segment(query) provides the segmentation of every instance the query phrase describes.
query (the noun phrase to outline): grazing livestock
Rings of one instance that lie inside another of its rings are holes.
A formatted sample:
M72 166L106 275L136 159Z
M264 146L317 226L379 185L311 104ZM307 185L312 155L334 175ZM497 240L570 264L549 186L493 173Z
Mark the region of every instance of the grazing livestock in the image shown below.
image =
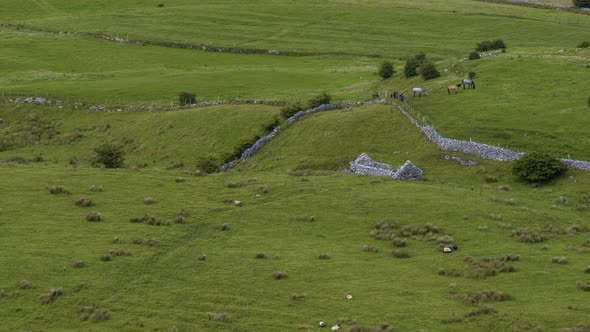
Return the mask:
M403 102L404 102L405 98L405 94L403 92L399 94L399 100Z
M340 324L337 324L331 327L332 332L333 331L336 331L340 329Z
M325 322L321 321L319 322L319 326L323 328L324 327L326 326Z
M452 90L453 91L454 91L456 95L459 91L459 87L460 88L462 84L458 84L456 85L452 85L447 87L448 94L450 95Z
M463 79L462 83L460 84L462 85L464 89L469 88L475 89L476 87L474 81L470 79Z
M451 253L453 251L452 248L448 247L444 247L443 250L444 253Z
M420 97L423 94L428 95L428 94L424 88L420 87L416 87L412 89L412 95L415 97L417 93Z

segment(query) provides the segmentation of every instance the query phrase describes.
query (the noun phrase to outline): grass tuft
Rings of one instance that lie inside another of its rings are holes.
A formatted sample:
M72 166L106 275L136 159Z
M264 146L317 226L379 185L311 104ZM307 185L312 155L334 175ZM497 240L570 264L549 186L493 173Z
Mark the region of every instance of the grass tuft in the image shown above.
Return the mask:
M70 192L64 187L60 185L56 186L53 186L49 187L49 193L54 195L63 194L69 194Z
M91 213L86 216L86 220L90 222L99 222L103 221L102 214L97 212L92 212L94 213Z
M273 274L274 279L278 280L285 279L289 276L288 275L286 272L278 271Z

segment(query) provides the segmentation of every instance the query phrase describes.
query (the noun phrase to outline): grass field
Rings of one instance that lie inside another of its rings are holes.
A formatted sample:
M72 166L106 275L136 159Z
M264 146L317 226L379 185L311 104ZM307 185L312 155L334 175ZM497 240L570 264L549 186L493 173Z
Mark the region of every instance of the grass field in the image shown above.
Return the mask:
M504 146L519 151L544 150L561 157L590 160L588 136L588 83L590 51L573 49L589 37L590 15L483 1L331 0L274 1L103 0L75 3L63 0L27 0L3 4L0 32L1 97L38 96L66 101L62 107L0 103L0 331L322 331L317 322L342 323L345 332L361 332L388 322L397 331L573 331L590 330L589 273L590 235L590 174L572 169L557 179L541 185L530 185L511 175L511 164L455 153L451 154L479 164L470 168L448 159L392 105L375 105L316 113L287 126L281 119L282 131L253 157L228 172L196 177L199 160L213 153L222 160L246 142L265 134L280 114L279 105L229 104L193 109L108 112L72 108L75 104L176 106L179 91L195 92L199 100L259 99L303 102L324 91L337 100L364 100L423 85L431 95L409 99L409 104L444 136ZM424 171L424 180L406 182L347 174L341 171L362 152L397 168L409 159ZM291 51L292 55L233 54L101 40L93 32L137 40L249 49ZM401 78L405 57L424 50L442 72L440 79ZM106 141L124 146L126 167L119 169L91 168L93 149ZM508 52L474 61L461 61L481 40L501 38L508 44ZM457 83L473 70L478 88L449 96L446 87ZM377 78L377 65L384 59L393 61L398 74L387 80ZM440 247L456 242L459 250L445 255ZM101 214L102 222L86 221L93 211ZM82 198L91 200L90 208L75 205ZM55 186L66 188L67 193L51 194ZM288 278L275 279L276 272L284 272Z

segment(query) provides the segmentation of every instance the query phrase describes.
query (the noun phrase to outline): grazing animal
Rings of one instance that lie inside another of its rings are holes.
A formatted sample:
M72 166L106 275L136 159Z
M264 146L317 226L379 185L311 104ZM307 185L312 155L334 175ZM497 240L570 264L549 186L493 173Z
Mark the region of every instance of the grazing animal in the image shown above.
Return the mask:
M452 90L453 91L454 91L456 95L459 91L459 87L460 88L462 84L458 84L456 85L452 85L447 87L448 94L450 95Z
M418 87L416 87L412 89L412 93L415 98L415 96L417 93L420 97L423 94L428 95L428 94L424 88Z
M404 102L405 98L405 94L403 92L399 94L399 100L403 102Z
M333 331L336 331L340 329L340 324L337 324L331 327L332 332Z
M326 326L325 322L321 321L319 322L319 326L323 328L324 327Z
M449 247L444 247L443 250L444 253L451 253L453 250Z
M462 85L464 89L469 88L475 89L476 87L474 81L470 79L463 79L462 83L460 84Z
M458 250L458 248L457 244L453 244L452 249L454 250Z

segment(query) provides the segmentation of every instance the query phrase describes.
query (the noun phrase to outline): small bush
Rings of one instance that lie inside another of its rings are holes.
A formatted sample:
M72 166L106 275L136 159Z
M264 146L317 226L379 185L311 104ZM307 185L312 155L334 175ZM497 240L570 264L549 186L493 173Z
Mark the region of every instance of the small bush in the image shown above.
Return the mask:
M374 230L370 231L370 235L377 240L393 240L396 236L399 226L396 222L394 222L387 220L383 220L376 223Z
M392 63L388 61L383 61L380 65L378 70L378 74L383 80L387 79L391 77L395 74L395 71Z
M280 109L280 115L285 119L287 119L299 112L304 110L302 105L300 105L302 104L298 102L296 103L290 103L284 106Z
M83 207L90 207L94 205L91 199L85 198L79 198L75 203L76 206Z
M53 288L49 290L49 292L40 296L40 300L42 304L49 304L56 300L57 298L58 297L63 295L63 293L62 288L53 289Z
M288 277L288 276L286 272L278 271L273 274L274 279L278 280L285 279Z
M586 282L578 281L576 283L576 287L584 291L590 291L590 282Z
M73 262L72 265L75 268L84 268L86 265L84 261L80 260L77 260Z
M218 228L222 231L228 231L230 230L230 226L229 223L225 223L218 226Z
M48 188L50 189L49 190L50 194L55 194L53 195L60 194L69 194L69 192L65 187L61 186L52 186Z
M579 8L590 8L590 0L573 0L574 7L575 6Z
M90 222L100 222L102 221L102 217L101 213L96 212L92 212L94 213L91 213L86 216L86 220Z
M545 241L546 239L544 235L534 232L528 230L528 229L524 228L520 228L512 231L512 237L516 239L517 241L521 242L532 243L536 243Z
M202 172L208 174L214 173L220 171L220 159L218 155L213 153L210 153L205 156L198 159L197 164L197 168ZM196 176L196 171L195 174Z
M577 48L590 48L590 41L584 41L577 45Z
M255 258L258 259L265 259L267 258L267 254L264 252L260 252L256 254Z
M409 258L410 256L409 252L407 250L403 249L394 249L392 253L394 257L399 258Z
M109 143L105 143L93 149L95 154L91 159L91 165L95 167L116 168L120 168L124 167L124 157L125 153L122 146L117 144Z
M92 192L102 192L103 190L103 189L102 185L98 186L92 185L89 190Z
M80 308L80 314L79 319L82 321L91 321L96 322L103 321L107 320L110 316L110 314L108 310L102 308L98 308L95 306L85 306Z
M401 238L395 237L397 238L393 238L392 242L395 247L405 247L407 244L407 240L405 238Z
M363 251L368 252L376 253L380 251L379 250L378 248L368 244L367 244L363 246Z
M483 306L479 308L466 314L466 317L475 317L483 315L487 315L497 313L497 312L494 308L486 306Z
M161 8L165 6L163 3L161 3L156 6L159 8Z
M182 183L186 181L184 178L180 177L176 177L175 180L175 182L180 183Z
M24 279L20 281L18 285L18 288L23 289L27 289L31 287L31 283L27 280Z
M208 315L208 319L214 321L220 322L227 323L231 322L231 318L229 314L225 313L215 313L209 312Z
M485 181L488 183L493 183L498 182L498 178L495 176L493 176L489 175L485 177Z
M415 76L419 75L418 74L418 67L420 67L421 63L421 61L419 57L418 58L419 54L417 56L407 59L405 64L404 67L404 76L407 78ZM422 52L421 54L424 55L424 59L426 57L425 56Z
M502 191L512 191L512 190L511 186L507 185L501 185L503 186L499 186L498 185L497 190Z
M178 100L180 105L186 105L195 104L196 102L196 94L188 92L180 92L178 95Z
M239 182L231 182L227 184L227 187L230 188L238 188L242 187L242 184Z
M513 174L529 182L546 182L562 174L565 170L565 165L560 160L545 153L538 153L534 152L523 155L521 158L513 162L513 168L512 170Z
M185 222L185 217L181 215L178 215L174 220L175 223L180 224L184 224Z
M322 259L330 259L330 257L328 253L320 253L319 258Z
M310 109L317 107L324 104L330 104L332 97L328 94L324 92L314 97L308 101L307 107Z
M466 304L477 304L489 302L500 302L513 300L513 297L509 294L504 292L491 290L485 290L477 292L469 292L462 294L458 296L458 300Z
M306 299L306 294L301 294L293 293L295 294L291 294L290 299L294 301L305 301Z
M449 269L445 268L442 268L438 270L438 275L444 276L455 277L461 277L463 276L463 272L453 268Z
M100 261L107 262L112 260L112 256L109 254L105 254L100 257Z
M471 72L468 73L468 78L472 80L476 78L476 73L471 71Z
M144 197L143 203L147 205L152 205L158 203L158 201L154 198L150 197L146 197L145 199Z
M560 264L564 265L568 263L567 257L553 257L552 259L552 263Z
M429 61L426 61L421 65L420 70L420 75L426 80L437 78L440 76L440 72L437 69L434 63Z
M471 60L477 60L481 58L479 52L475 51L474 52L470 52L468 57L470 61Z

